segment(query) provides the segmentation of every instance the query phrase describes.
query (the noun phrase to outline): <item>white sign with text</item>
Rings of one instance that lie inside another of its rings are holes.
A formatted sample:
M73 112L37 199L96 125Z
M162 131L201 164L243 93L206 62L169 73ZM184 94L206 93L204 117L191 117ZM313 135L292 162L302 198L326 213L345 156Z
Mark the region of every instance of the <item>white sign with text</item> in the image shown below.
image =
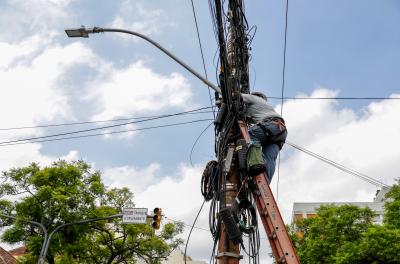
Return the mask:
M146 208L124 208L123 211L123 223L124 223L145 224L146 222L148 209Z

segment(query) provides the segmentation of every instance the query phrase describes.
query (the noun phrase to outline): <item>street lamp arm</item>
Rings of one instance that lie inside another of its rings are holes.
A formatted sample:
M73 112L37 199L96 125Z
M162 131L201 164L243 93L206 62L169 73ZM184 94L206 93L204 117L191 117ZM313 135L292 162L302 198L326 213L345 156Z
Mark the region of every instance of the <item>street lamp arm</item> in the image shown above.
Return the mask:
M175 61L194 75L209 87L220 94L221 94L221 89L212 83L196 71L174 55L163 47L158 43L150 38L140 33L133 31L123 29L111 28L104 28L98 27L88 28L82 27L78 29L71 29L65 30L69 37L83 37L87 38L89 34L94 33L111 32L115 32L128 34L136 36L145 40L150 43L163 52Z
M111 215L106 217L102 217L90 219L87 219L74 222L67 223L57 226L49 235L47 241L44 246L43 252L43 256L46 257L49 245L53 235L61 229L65 227L77 224L83 224L91 222L93 222L101 220L106 220L121 217L124 215L122 214L114 214L116 215Z
M30 224L35 225L41 228L43 232L44 238L44 243L43 243L39 257L39 259L38 263L44 263L44 258L45 258L43 254L44 253L45 245L47 241L48 237L48 233L47 230L44 225L38 222L29 220L14 216L10 215L0 214L0 217L3 217L21 221L26 222Z

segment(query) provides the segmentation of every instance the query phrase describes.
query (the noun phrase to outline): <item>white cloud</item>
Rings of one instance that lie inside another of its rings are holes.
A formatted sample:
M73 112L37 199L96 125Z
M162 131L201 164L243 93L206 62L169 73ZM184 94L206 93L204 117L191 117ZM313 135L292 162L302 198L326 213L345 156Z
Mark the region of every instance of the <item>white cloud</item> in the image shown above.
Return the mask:
M400 104L394 100L374 102L365 107L361 113L343 107L335 100L323 100L319 102L298 100L291 100L284 105L284 115L287 122L289 134L288 140L348 167L361 172L388 184L393 183L393 179L399 176L400 164L396 161L400 160L400 141L397 137L400 133L400 122L396 122L400 108ZM279 203L287 221L289 221L293 202L372 201L376 187L340 171L288 146L284 146L284 153L288 157L281 162L281 174L279 188ZM315 97L332 96L332 91L320 88L311 95ZM276 173L272 184L275 191Z
M109 27L127 29L139 32L146 35L158 34L165 26L171 25L171 22L165 20L166 16L165 12L161 9L154 9L146 8L144 4L146 2L137 1L133 5L131 1L123 1L120 6L118 14L111 23ZM137 41L137 38L133 38L124 34L118 34L115 36L131 41Z
M160 164L154 163L143 169L130 166L114 167L107 168L104 170L103 177L106 183L106 184L110 184L110 187L117 187L119 188L124 187L128 187L134 194L143 192L148 186L154 184L157 180L157 176L160 170Z
M90 64L95 61L92 52L77 42L66 46L50 45L50 40L43 40L37 34L15 43L7 42L0 42L0 57L5 58L0 65L0 77L2 81L0 103L0 120L1 128L27 126L33 126L56 119L71 118L71 110L66 96L59 85L67 69L82 63ZM3 147L0 153L0 170L5 170L15 166L24 166L34 161L43 164L48 164L59 158L54 156L46 156L41 153L41 144L24 145ZM43 133L43 129L36 128L34 129L12 130L0 131L0 142L39 135ZM77 158L77 152L72 150L61 158L72 159Z
M70 111L66 96L63 94L62 90L57 87L58 82L68 67L81 63L89 63L93 57L92 52L81 44L76 43L63 47L50 47L30 60L26 61L17 62L19 54L15 52L14 57L9 56L9 64L0 69L0 78L2 81L2 89L3 95L0 99L0 112L13 114L1 115L0 122L3 127L8 126L19 126L23 125L28 126L34 125L41 121L46 121L51 120L55 117L66 117L70 115ZM12 136L18 135L18 133L13 133ZM26 131L21 132L26 134Z
M32 0L28 1L20 0L8 0L6 5L0 12L0 24L5 25L0 33L0 39L5 39L9 41L18 41L25 38L30 35L35 34L40 34L42 38L47 38L52 35L55 34L54 29L57 25L64 25L71 23L72 17L68 5L74 0Z
M161 207L166 217L166 220L170 219L183 221L187 224L191 224L201 205L203 198L200 192L200 183L203 167L199 165L193 167L183 164L181 164L174 175L167 176L162 178L150 185L141 192L136 193L135 202L137 206L149 208L151 210L156 207ZM209 232L197 229L195 229L192 234L188 252L189 255L196 259L208 257L211 252L211 245L212 238ZM209 204L206 204L196 226L207 229L208 227L208 210ZM182 238L186 239L189 229L186 225Z
M145 113L159 111L174 107L185 107L189 105L191 96L191 90L188 80L178 73L173 73L167 76L156 73L139 61L122 69L117 69L111 67L107 69L107 77L103 80L97 80L91 84L90 91L87 100L99 99L100 103L99 109L99 113L93 117L94 120L105 119L131 115L137 113Z

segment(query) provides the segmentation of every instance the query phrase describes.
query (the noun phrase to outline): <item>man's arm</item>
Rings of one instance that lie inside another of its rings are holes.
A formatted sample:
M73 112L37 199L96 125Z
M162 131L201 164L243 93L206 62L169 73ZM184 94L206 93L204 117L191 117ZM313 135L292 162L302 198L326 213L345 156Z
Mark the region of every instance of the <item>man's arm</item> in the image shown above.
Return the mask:
M253 98L254 96L255 95L245 94L241 93L242 98L244 102L245 103L249 105L254 103L255 102Z

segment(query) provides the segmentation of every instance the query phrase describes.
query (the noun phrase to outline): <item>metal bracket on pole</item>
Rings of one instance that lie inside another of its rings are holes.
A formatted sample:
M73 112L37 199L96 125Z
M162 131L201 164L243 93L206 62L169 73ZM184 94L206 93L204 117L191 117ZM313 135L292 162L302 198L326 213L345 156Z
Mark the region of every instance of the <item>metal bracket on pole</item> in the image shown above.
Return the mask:
M230 147L228 150L225 160L224 165L224 172L227 173L228 173L231 167L233 156L235 148L234 147Z
M217 254L217 258L228 257L240 259L243 259L243 255L237 254L230 252L221 252Z

